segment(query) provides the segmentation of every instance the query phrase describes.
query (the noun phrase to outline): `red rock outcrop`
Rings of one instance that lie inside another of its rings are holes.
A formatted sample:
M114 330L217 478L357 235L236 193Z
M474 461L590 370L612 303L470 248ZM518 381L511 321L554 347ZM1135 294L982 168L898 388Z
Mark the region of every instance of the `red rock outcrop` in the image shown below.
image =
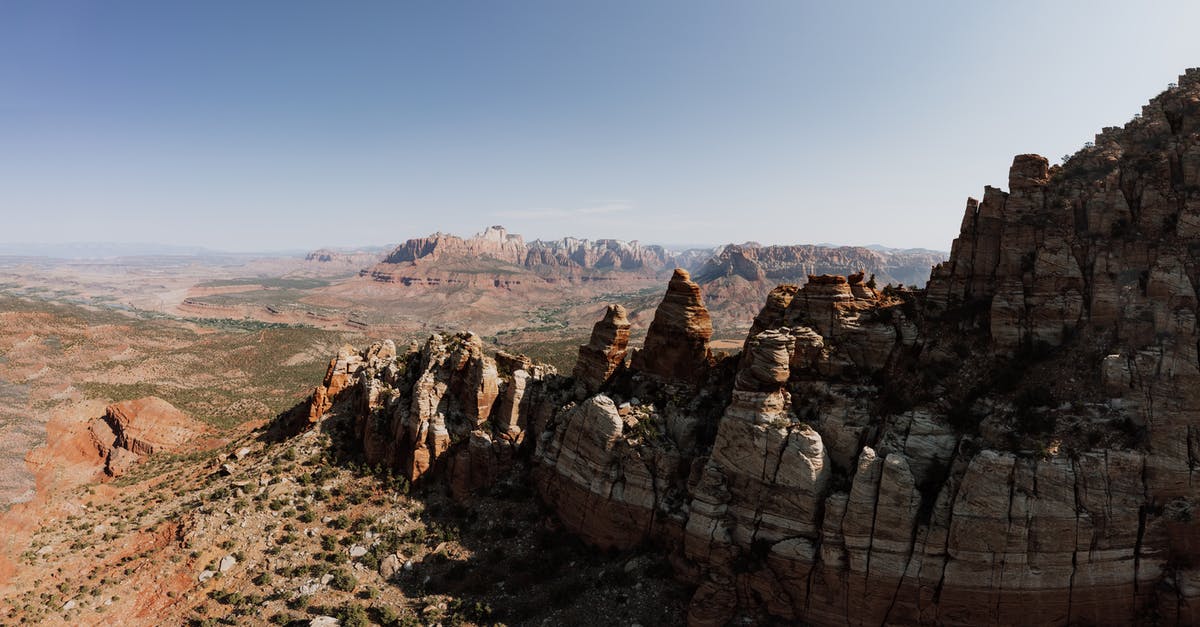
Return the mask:
M146 397L140 399L118 402L107 406L104 417L93 420L89 426L89 434L101 458L105 459L105 472L114 477L124 474L143 457L158 453L171 452L179 449L207 431L205 427L166 401L156 397Z
M146 397L141 399L115 403L107 407L104 419L112 428L115 435L114 445L140 455L147 455L176 449L197 435L197 425L191 418L167 402L157 397Z
M309 423L316 423L325 413L329 411L337 397L345 390L358 372L363 366L363 357L351 346L343 346L339 351L338 355L331 360L322 384L314 390L310 404L308 418ZM395 345L389 339L384 346L388 346L393 357L395 353Z
M625 423L612 400L601 394L586 400L560 417L554 430L539 447L535 455L540 465L538 483L543 498L557 510L564 525L590 542L600 547L628 549L651 537L656 501L651 470L643 457L652 457L652 451L647 450L645 456L625 436Z
M498 355L506 370L502 375L497 360L484 354L482 340L474 333L451 335L433 334L422 347L411 346L406 354L398 354L392 341L379 342L356 354L344 348L330 366L325 385L317 389L309 400L309 416L319 421L339 404L350 409L355 418L354 430L362 444L368 463L392 468L414 481L443 466L463 493L490 482L513 461L516 449L524 443L527 421L537 413L533 408L545 379L555 373L554 369L519 357Z
M690 280L687 270L676 269L670 281L665 295L648 330L642 350L635 353L632 359L632 368L671 381L696 384L704 377L711 362L711 354L707 343L712 334L711 318L704 306L699 286Z
M631 326L624 307L620 305L610 305L606 310L604 318L595 324L588 344L580 347L579 354L573 373L574 377L587 393L594 393L600 389L618 369L624 366Z
M748 337L752 337L766 329L781 326L784 314L799 288L793 284L783 284L774 288L768 293L766 304L755 318L750 329Z

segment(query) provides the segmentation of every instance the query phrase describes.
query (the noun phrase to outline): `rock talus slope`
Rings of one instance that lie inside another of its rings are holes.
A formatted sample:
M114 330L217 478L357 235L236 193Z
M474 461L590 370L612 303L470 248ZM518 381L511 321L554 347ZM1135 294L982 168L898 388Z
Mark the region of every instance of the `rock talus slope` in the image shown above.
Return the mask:
M1190 70L1124 127L1107 129L1060 167L1034 154L1014 158L1006 191L988 187L981 201L969 200L959 237L924 289L877 288L860 274L811 276L803 287L783 286L769 293L740 354L715 356L707 349L706 312L698 284L676 271L642 348L624 365L627 337L616 308L598 324L571 379L516 357L486 357L477 337L436 335L404 357L378 346L342 360L347 379L314 396L314 418L338 404L357 414L365 453L421 478L443 467L457 494L485 485L515 459L530 459L536 489L566 527L598 547L651 546L670 555L678 576L696 585L687 620L693 625L721 625L741 614L817 624L1188 624L1200 621L1200 527L1192 516L1200 498L1194 475L1200 459L1200 335L1196 325L1200 276L1200 70Z

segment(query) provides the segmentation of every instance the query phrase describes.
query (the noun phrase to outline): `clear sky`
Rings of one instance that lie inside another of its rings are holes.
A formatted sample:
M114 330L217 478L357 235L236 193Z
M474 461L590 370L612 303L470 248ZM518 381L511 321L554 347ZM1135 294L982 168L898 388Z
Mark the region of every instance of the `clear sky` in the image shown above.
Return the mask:
M385 244L439 230L468 235L496 223L532 238L571 235L672 243L827 242L949 249L968 195L980 195L985 184L1005 186L1012 154L1035 151L1053 159L1074 151L1104 126L1123 123L1188 66L1200 65L1200 2L824 2L611 0L344 2L198 0L190 2L1 0L0 22L0 241L142 241L243 251Z

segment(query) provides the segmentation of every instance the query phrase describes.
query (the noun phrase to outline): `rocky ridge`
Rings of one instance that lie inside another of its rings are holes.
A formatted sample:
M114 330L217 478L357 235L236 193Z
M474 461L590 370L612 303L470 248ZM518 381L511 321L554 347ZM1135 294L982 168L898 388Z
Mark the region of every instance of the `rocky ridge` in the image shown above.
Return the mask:
M782 283L803 283L809 275L836 274L847 275L864 269L875 276L879 285L892 284L919 285L928 279L930 268L946 259L944 254L928 251L902 251L888 252L853 246L787 245L762 246L754 243L724 245L715 250L710 258L692 271L696 279L700 284L707 284L722 278L737 276L748 281Z
M712 335L711 319L703 303L700 288L684 269L676 269L669 283L666 294L655 312L655 316L648 329L643 348L632 356L631 367L642 372L667 380L694 383L703 378L711 364L711 352L708 347L708 341Z
M335 266L347 268L352 268L356 271L365 265L377 263L384 255L367 251L345 251L323 248L308 253L305 257L305 261L314 264Z
M669 264L670 255L663 247L606 239L591 241L585 239L567 238L551 241L536 240L527 244L522 236L508 233L502 226L491 226L469 239L442 233L409 240L397 247L380 263L360 273L376 281L414 286L467 285L477 287L513 287L526 282L548 283L565 282L571 283L614 280L610 273L618 272L635 276L652 277Z
M468 238L438 232L427 237L410 239L393 249L381 262L360 273L376 281L414 286L469 285L513 288L518 281L573 282L612 280L611 273L654 279L677 266L691 270L698 283L724 289L734 277L767 288L778 282L803 282L809 274L850 273L863 269L878 276L879 283L917 284L927 280L930 267L944 260L944 255L927 251L877 251L862 247L842 247L807 245L766 246L750 243L676 252L657 246L610 239L591 240L568 237L555 240L536 240L529 242L497 225ZM310 260L333 261L342 257L330 251L318 251L309 255Z
M533 483L565 527L596 546L622 548L650 544L671 557L677 576L696 586L687 618L692 625L722 625L740 614L820 624L1139 624L1196 622L1200 598L1200 526L1194 521L1199 364L1196 321L1200 267L1200 70L1190 70L1123 128L1109 128L1060 167L1036 155L1018 155L1010 171L1008 191L988 187L981 202L969 199L960 235L924 290L881 288L862 274L811 276L803 287L782 286L769 293L740 354L715 356L707 349L700 287L677 270L642 349L624 366L613 309L583 351L577 382L511 356L512 375L502 375L468 336L434 336L420 349L355 370L334 400L373 426L358 433L365 452L421 478L441 465L459 495L480 487L512 456L530 455ZM407 461L434 450L420 473Z

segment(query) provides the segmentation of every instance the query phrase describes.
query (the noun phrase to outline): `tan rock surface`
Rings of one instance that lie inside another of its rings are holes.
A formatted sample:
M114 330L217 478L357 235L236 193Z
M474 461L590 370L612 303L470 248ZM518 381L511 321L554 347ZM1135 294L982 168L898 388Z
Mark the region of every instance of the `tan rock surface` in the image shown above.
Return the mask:
M620 305L610 305L606 310L604 318L595 324L588 344L581 346L573 375L588 393L596 393L618 369L624 366L631 327L625 308Z
M110 405L105 409L105 420L112 429L115 436L114 445L140 455L148 455L160 452L175 450L197 436L200 429L198 423L169 403L156 397L147 397L130 401L124 401Z
M684 269L676 269L671 279L664 297L648 330L643 348L633 356L631 365L634 369L668 380L696 384L704 377L710 364L711 355L708 346L708 341L712 334L711 320L704 306L699 286L691 280L689 274Z

